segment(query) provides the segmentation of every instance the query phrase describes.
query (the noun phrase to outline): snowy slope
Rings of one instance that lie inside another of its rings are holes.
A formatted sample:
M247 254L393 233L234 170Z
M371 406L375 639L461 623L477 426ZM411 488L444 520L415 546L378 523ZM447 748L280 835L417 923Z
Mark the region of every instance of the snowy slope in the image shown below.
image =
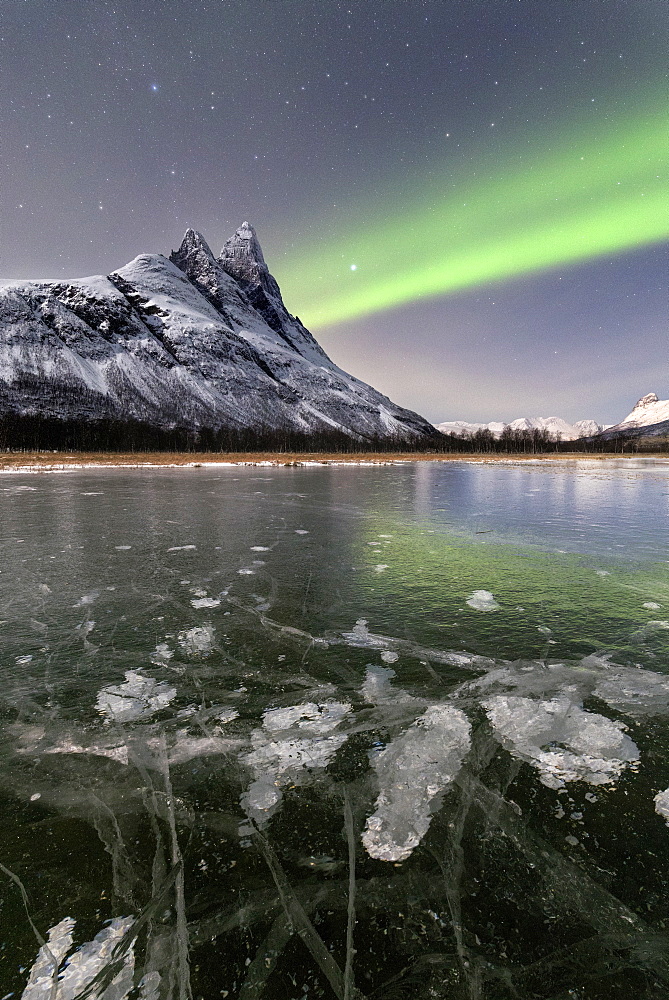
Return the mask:
M655 393L649 393L638 400L631 412L619 423L606 428L604 436L609 437L624 435L636 437L644 435L664 435L669 434L669 400L659 400Z
M200 235L190 228L170 260L159 254L144 254L109 275L66 281L0 281L0 412L30 413L74 419L136 418L164 428L172 426L252 429L289 428L296 431L339 430L362 438L379 436L432 437L433 426L417 414L397 406L385 396L335 366L301 323L286 311L277 284L268 271L254 231L246 222L225 246L218 260Z
M559 417L537 417L527 418L523 417L514 420L507 425L502 422L480 423L468 423L464 421L453 421L445 422L435 425L442 433L463 435L473 433L479 430L489 430L496 438L500 437L505 427L509 427L513 430L530 430L534 429L547 430L553 439L559 435L561 440L575 440L581 437L598 433L602 430L602 426L593 420L581 420L571 424Z

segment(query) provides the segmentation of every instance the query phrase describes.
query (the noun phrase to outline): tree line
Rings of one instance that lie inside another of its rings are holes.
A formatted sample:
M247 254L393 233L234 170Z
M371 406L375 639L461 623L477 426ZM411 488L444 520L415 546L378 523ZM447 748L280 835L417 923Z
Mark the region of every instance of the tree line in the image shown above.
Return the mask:
M216 452L335 453L376 452L488 454L609 453L669 452L669 439L619 437L603 440L598 438L564 442L544 429L517 430L508 427L496 438L488 428L462 435L444 434L435 430L433 436L409 440L396 436L358 438L329 428L302 433L290 427L260 429L160 427L138 420L121 420L113 418L70 420L34 414L6 413L0 416L0 451L57 452Z

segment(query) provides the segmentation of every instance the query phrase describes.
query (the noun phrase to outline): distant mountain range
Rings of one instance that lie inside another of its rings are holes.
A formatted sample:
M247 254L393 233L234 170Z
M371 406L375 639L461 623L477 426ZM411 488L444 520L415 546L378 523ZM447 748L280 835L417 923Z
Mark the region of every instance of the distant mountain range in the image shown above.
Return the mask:
M583 438L595 438L606 440L618 437L636 437L669 435L669 400L660 401L655 393L649 393L638 400L631 412L621 421L614 425L602 425L591 419L580 420L572 424L559 417L548 417L518 418L508 423L500 422L480 423L460 421L447 421L435 425L441 433L462 436L473 434L479 430L488 430L498 439L506 427L516 430L546 429L552 438L566 441L577 440Z
M472 423L463 421L448 421L435 425L442 433L462 436L475 433L480 430L489 430L495 438L499 438L506 427L515 430L546 430L554 440L559 435L561 440L573 440L598 434L605 428L592 419L584 419L572 424L559 417L522 417L509 422Z
M341 433L362 440L390 438L428 442L436 437L433 426L419 415L400 406L335 365L299 320L287 312L278 286L267 267L254 229L245 221L216 258L204 238L191 228L169 259L159 254L144 254L109 275L70 280L0 281L0 415L79 422L138 421L155 427L251 431L279 429L299 433Z

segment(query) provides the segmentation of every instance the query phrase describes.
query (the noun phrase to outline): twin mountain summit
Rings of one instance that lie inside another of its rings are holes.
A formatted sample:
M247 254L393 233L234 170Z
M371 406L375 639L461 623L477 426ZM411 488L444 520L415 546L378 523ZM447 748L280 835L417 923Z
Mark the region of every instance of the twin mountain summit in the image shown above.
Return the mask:
M418 414L400 406L334 364L298 318L287 312L277 283L269 271L253 227L245 222L225 244L217 258L199 232L189 229L169 259L159 254L143 254L109 275L70 280L16 280L0 282L0 417L85 423L131 421L159 429L178 427L188 431L255 433L289 432L298 435L341 435L367 442L390 440L428 446L440 437L439 430ZM655 413L669 425L669 413L653 394L640 401L646 420Z

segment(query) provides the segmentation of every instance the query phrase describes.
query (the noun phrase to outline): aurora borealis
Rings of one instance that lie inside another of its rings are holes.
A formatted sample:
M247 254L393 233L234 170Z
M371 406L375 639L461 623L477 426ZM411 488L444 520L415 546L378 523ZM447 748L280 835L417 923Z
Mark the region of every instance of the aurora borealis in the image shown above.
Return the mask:
M330 356L344 368L433 420L493 420L545 414L617 422L646 391L669 397L666 357L669 191L667 155L669 16L666 0L225 0L36 0L30 3L0 2L0 277L67 277L109 272L143 251L170 254L189 225L199 229L216 251L245 218L254 225L289 308L314 330Z
M483 163L485 178L477 183L465 183L443 196L434 181L415 203L395 208L381 200L370 207L368 219L361 215L320 252L309 247L283 262L285 290L291 300L301 300L302 319L313 329L371 314L427 296L435 296L669 240L669 134L665 101L641 108L638 116L618 123L604 135L588 135L583 127L557 139L555 151L525 154L522 164ZM354 282L347 259L333 272L332 260L348 257L356 260Z

